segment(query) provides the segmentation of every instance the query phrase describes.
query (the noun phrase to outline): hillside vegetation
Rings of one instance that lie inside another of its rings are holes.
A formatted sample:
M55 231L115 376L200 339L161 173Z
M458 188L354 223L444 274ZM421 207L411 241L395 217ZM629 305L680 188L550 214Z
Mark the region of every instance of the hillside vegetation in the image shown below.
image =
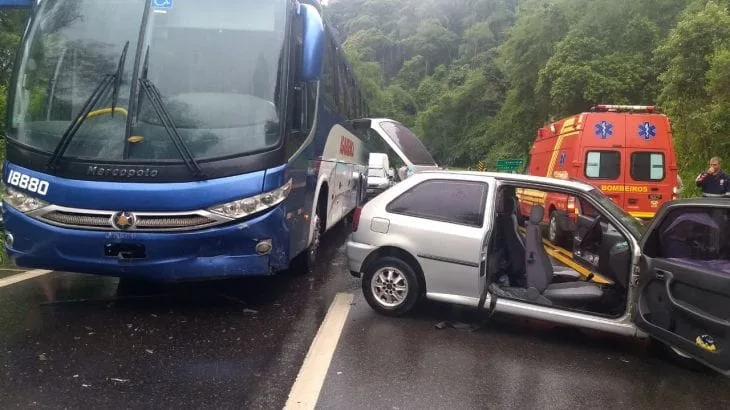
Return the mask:
M474 166L480 159L492 167L498 158L525 158L538 128L550 119L585 111L595 104L626 104L657 105L671 117L683 180L691 182L712 155L720 155L730 165L730 15L727 1L640 0L338 0L325 10L342 35L345 47L369 100L372 113L395 118L415 129L442 165L461 167Z

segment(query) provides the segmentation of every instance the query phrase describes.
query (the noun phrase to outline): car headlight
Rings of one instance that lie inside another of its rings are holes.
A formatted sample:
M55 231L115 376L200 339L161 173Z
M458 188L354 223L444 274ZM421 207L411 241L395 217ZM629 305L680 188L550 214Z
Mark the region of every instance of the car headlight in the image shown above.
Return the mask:
M12 188L5 186L4 189L4 193L3 202L23 213L31 212L49 205L47 202L25 194Z
M236 219L248 216L268 209L277 205L286 199L292 188L292 180L289 180L286 184L274 190L251 197L246 198L215 206L208 209L211 212L226 217Z

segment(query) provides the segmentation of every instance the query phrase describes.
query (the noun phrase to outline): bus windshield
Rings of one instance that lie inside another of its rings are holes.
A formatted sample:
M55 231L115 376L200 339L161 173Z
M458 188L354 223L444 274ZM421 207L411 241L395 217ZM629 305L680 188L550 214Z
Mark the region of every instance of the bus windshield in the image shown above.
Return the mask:
M53 151L67 128L105 77L116 72L125 44L129 42L127 57L119 80L118 96L112 105L112 89L103 95L85 119L65 152L65 156L95 160L182 161L179 153L141 87L131 87L139 78L146 78L159 89L162 101L180 135L196 159L207 159L258 152L277 146L280 137L281 87L287 13L286 0L241 0L233 2L221 0L197 0L153 1L145 27L145 10L149 0L45 0L40 3L24 46L25 52L19 68L8 127L8 137L18 143L49 153ZM128 112L133 97L138 108L134 114Z

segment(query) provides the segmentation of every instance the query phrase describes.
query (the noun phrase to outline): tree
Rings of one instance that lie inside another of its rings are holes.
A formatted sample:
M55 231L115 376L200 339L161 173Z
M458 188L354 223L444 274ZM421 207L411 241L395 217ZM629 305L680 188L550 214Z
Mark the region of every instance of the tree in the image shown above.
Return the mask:
M697 173L704 168L708 159L716 155L726 158L730 158L730 146L726 143L729 131L728 118L730 111L730 98L728 98L730 61L730 16L727 9L710 0L704 7L699 7L697 3L691 4L676 28L671 32L658 52L658 58L668 61L667 69L658 77L662 87L659 101L673 121L673 128L682 177L686 181L693 181ZM689 194L699 193L691 183Z

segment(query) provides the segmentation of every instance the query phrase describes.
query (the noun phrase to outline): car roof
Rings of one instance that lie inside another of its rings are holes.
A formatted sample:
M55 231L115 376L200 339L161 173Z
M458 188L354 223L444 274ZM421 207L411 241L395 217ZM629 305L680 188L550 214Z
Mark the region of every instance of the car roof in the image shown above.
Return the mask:
M546 184L554 187L565 188L587 192L596 189L594 186L575 180L571 180L543 177L531 175L508 173L450 170L425 170L417 172L415 175L421 175L451 177L456 176L479 177L494 178L504 182L531 183Z

